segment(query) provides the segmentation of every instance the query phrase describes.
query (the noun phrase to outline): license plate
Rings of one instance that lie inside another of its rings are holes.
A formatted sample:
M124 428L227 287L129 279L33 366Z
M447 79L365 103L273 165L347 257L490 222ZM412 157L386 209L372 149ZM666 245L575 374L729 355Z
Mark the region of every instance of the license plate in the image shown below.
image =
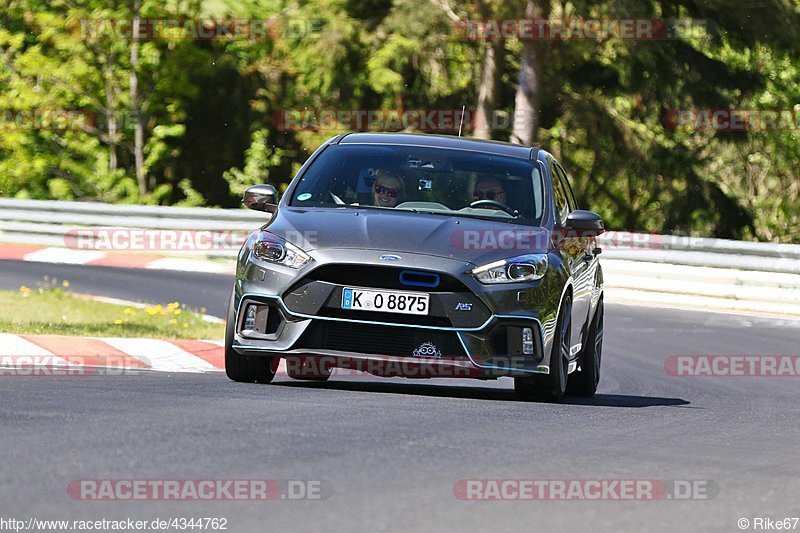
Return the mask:
M344 288L342 294L342 309L373 311L418 315L427 315L429 311L429 297L428 293L369 290L354 288Z

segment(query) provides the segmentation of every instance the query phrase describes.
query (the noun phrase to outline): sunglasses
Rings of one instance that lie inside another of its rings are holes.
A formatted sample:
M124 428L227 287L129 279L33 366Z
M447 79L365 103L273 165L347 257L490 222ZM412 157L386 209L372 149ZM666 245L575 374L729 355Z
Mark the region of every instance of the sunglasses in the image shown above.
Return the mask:
M486 191L476 190L474 193L474 199L479 200L483 199L494 200L505 192L501 191L496 191L492 190Z
M376 185L374 189L377 194L381 195L385 195L391 198L396 198L399 194L399 190L378 185Z

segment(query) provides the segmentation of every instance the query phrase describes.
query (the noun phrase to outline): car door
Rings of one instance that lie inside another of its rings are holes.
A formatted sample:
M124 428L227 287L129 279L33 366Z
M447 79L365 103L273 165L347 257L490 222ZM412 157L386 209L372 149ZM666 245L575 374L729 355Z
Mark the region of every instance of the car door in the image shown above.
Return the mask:
M582 236L567 234L564 229L567 215L578 208L568 181L566 173L558 162L553 158L551 162L551 171L556 209L556 227L563 232L564 238L560 240L560 250L572 278L573 290L573 298L571 344L571 357L575 356L581 346L587 330L593 283L593 270L590 238Z

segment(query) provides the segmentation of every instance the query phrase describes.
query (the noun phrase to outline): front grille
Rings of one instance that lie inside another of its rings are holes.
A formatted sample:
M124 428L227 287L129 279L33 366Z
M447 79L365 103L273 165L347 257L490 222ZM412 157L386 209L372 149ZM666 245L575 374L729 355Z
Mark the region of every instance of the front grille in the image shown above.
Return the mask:
M414 351L424 343L432 343L445 358L466 357L455 333L432 330L327 321L319 321L312 324L293 348L298 349L323 349L364 354L399 356L412 356Z
M321 266L308 274L303 281L322 281L345 286L368 287L410 291L421 291L430 293L447 292L468 292L467 287L453 276L442 273L427 272L423 270L410 270L406 268L366 265L329 264Z
M410 355L414 348L414 336L413 331L405 331L401 328L354 327L342 324L330 324L327 328L326 343L329 349L341 351L351 351L359 353L379 353L389 355Z

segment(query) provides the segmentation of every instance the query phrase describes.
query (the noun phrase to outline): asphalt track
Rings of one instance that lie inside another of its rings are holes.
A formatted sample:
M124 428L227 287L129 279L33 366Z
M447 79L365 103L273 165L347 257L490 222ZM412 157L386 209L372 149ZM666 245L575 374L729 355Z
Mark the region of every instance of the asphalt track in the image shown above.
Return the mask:
M726 314L607 305L603 377L598 395L590 400L569 399L559 406L516 402L508 382L378 380L353 378L324 384L303 383L282 379L270 386L231 383L221 374L174 374L152 373L118 376L0 378L0 518L85 519L227 517L229 531L559 531L740 532L737 520L760 518L800 517L800 410L797 405L800 377L723 378L675 377L663 369L669 355L757 354L800 355L800 322ZM70 280L75 291L160 303L178 300L221 316L232 280L224 276L0 261L0 289L36 284L44 274ZM66 489L70 481L84 479L255 479L322 481L322 500L247 502L144 501L122 502L72 500ZM593 479L706 480L711 498L686 501L461 501L454 496L453 485L462 479Z

